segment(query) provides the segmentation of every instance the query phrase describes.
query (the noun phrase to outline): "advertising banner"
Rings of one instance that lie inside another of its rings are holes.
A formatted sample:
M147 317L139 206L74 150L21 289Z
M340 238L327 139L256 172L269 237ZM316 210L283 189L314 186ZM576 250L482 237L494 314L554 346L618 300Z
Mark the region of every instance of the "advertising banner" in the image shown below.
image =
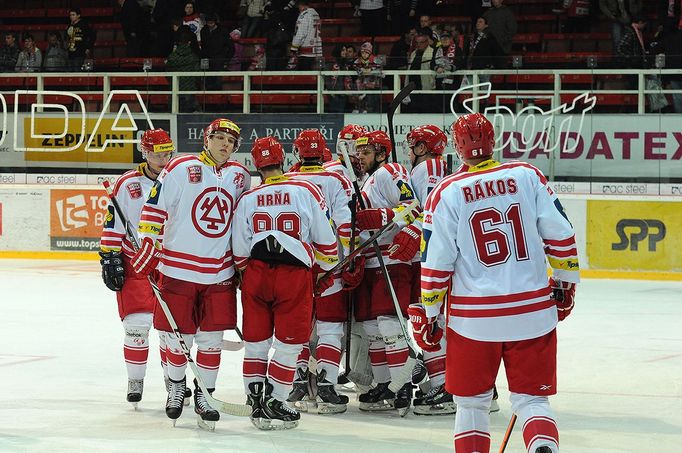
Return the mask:
M108 198L104 190L52 189L50 193L50 250L71 251L93 251L99 249L99 242L105 217Z
M321 130L331 151L335 155L335 143L338 132L343 127L344 115L340 114L231 114L226 116L236 123L241 129L242 144L234 158L250 170L255 171L250 154L252 144L255 139L270 135L278 139L283 146L286 154L285 170L296 162L292 152L292 143L295 138L302 130L310 128L317 128ZM178 114L177 122L178 151L185 153L199 153L203 148L203 131L205 127L218 117L217 114Z
M20 187L14 187L0 188L0 250L49 250L49 245L49 189L45 188L28 189Z
M597 269L618 269L664 271L682 271L682 203L637 201L605 201L587 200L587 250L590 268Z

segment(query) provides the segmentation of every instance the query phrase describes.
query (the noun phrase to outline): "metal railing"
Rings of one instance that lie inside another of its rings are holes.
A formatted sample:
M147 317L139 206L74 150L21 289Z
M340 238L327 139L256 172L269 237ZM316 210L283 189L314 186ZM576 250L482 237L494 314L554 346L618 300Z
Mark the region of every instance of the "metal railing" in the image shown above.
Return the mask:
M22 94L36 95L37 103L42 103L46 89L54 95L55 91L63 91L79 95L102 95L102 103L117 86L137 89L143 98L155 95L168 95L166 113L180 113L180 95L201 95L205 97L228 95L241 96L241 113L252 113L253 95L269 96L286 94L315 96L315 102L309 104L313 113L325 113L325 95L395 95L405 83L404 77L430 75L436 77L435 71L419 71L391 70L382 72L383 87L373 90L330 90L325 88L325 79L335 76L358 76L356 71L318 71L234 72L230 71L210 72L126 72L109 73L91 72L67 73L2 73L0 77L3 81L0 91L9 105L15 104L13 97ZM509 99L550 98L553 109L560 105L562 95L576 96L583 93L617 95L636 95L636 113L647 113L646 96L650 94L682 94L682 90L646 89L647 77L662 77L676 75L682 78L682 69L619 70L613 69L552 69L534 70L511 69L483 71L458 71L454 73L443 73L438 76L468 76L472 90L462 94L473 98L472 104L473 110L478 110L480 90L477 86L483 76L493 78L491 94ZM307 89L300 89L292 82L293 88L284 86L272 88L272 83L253 83L263 78L292 77L297 76L315 77L315 84L308 84ZM517 83L515 88L509 89L513 83L496 83L496 76L521 76L544 75L553 77L551 83L534 82L528 90ZM199 78L199 82L217 78L223 78L218 82L229 89L211 90L180 90L180 78ZM612 76L636 79L636 89L604 89L601 83L595 83L599 78ZM574 89L561 78L570 75L591 75L589 88ZM414 94L449 96L455 94L457 90L417 90ZM61 89L60 86L67 86L65 78L79 81L86 89ZM160 77L166 79L168 83L158 83ZM17 85L10 83L13 78L17 79ZM92 86L82 82L93 80ZM126 78L130 78L131 84L124 83ZM265 90L262 85L269 86ZM117 84L112 84L114 78Z

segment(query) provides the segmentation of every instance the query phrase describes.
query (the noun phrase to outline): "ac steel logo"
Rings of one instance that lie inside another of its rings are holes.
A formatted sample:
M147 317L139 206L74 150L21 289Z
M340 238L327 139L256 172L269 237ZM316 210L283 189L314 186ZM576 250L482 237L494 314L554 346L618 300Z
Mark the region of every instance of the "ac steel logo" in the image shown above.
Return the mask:
M81 194L56 201L56 207L62 231L67 231L87 226L89 218L85 196Z
M15 90L14 95L14 121L13 125L14 135L13 146L16 151L39 152L66 152L75 150L85 144L85 152L103 152L109 146L117 144L131 143L135 144L139 143L139 138L114 138L108 137L101 143L96 139L101 135L107 136L100 130L102 121L109 112L110 103L122 97L126 100L133 96L133 105L139 107L150 130L154 128L146 107L138 90L111 90L103 105L102 110L92 131L86 133L86 113L85 103L82 97L72 92L48 90ZM19 145L19 123L22 119L18 110L19 105L25 103L25 99L40 95L69 97L80 107L80 111L70 112L65 105L53 103L30 103L30 126L26 136L31 139L53 140L60 143L64 143L64 147L27 147ZM111 132L131 132L135 134L139 130L127 102L122 102L110 128ZM38 112L59 112L63 123L62 130L58 133L43 134L36 131L37 127ZM7 122L8 114L7 103L4 95L0 93L0 103L2 119L2 131L7 131ZM70 133L70 124L77 121L81 123L79 131L74 135ZM0 138L0 145L2 145L8 133L1 133Z
M193 223L196 229L201 235L211 238L218 238L225 235L230 225L233 214L234 201L231 195L222 187L217 190L215 187L209 187L202 192L196 199L193 204L191 214Z
M663 240L666 235L666 226L662 221L655 219L620 219L616 226L616 231L621 241L617 243L612 243L611 249L615 251L620 251L624 250L639 251L639 243L648 238L647 244L649 252L656 252L657 243Z
M586 114L596 106L596 97L587 92L579 95L573 99L571 103L563 103L546 111L535 105L528 105L516 113L503 104L484 108L483 114L495 125L496 141L495 152L510 147L515 151L520 151L536 147L541 147L545 153L552 153L561 147L561 152L570 153L577 149L579 142L575 137L579 137L585 123ZM450 109L456 120L461 116L455 110L455 101L459 95L470 96L461 103L467 113L475 113L474 101L484 101L491 98L492 91L490 82L461 87L453 94L450 100ZM511 118L511 123L507 131L505 117ZM561 122L557 124L557 115L561 115Z

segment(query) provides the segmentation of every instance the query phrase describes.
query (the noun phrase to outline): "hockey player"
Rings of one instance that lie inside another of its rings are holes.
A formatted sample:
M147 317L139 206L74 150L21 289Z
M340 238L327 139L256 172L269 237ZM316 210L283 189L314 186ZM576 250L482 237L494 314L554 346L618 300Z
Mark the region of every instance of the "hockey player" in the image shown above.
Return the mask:
M258 429L289 429L297 426L301 415L297 410L288 406L286 402L291 390L297 357L310 336L313 304L313 285L324 270L330 270L338 261L337 241L329 221L324 197L317 186L307 181L290 179L283 174L284 153L281 145L274 137L263 137L255 141L251 152L255 165L263 180L263 184L245 193L240 200L235 217L234 246L236 264L242 275L243 336L245 344L243 371L247 403L253 407L251 420ZM321 283L322 291L332 284L326 280ZM272 358L268 358L271 347L274 351Z
M361 410L383 410L395 408L405 412L410 405L412 396L411 383L407 383L396 395L388 388L389 383L398 376L408 357L407 341L402 332L389 291L377 258L371 251L367 258L363 280L357 290L356 320L361 323L369 339L369 352L374 380L378 385L373 389L359 396ZM389 137L382 130L364 133L356 142L361 164L368 177L362 188L363 205L367 208L357 213L357 226L361 231L376 230L387 224L395 216L395 210L401 210L415 198L410 186L407 170L401 164L387 162L392 149ZM401 220L401 224L395 226L382 236L378 242L401 309L406 312L411 296L411 281L413 277L410 261L414 253L405 261L401 261L397 256L408 255L405 248L413 248L414 235L405 229L411 227ZM419 213L414 212L408 216L412 222Z
M144 206L139 227L141 246L131 263L139 274L147 274L157 267L162 275L160 291L188 347L196 340L197 346L196 364L210 393L215 386L219 366L223 331L236 327L236 285L231 246L232 220L237 198L250 187L250 174L243 165L229 160L240 144L240 128L229 119L216 119L204 130L204 150L197 156L191 155L175 158L166 167L157 180ZM182 397L186 387L185 370L187 363L177 338L170 333L166 336L168 368L170 387L166 407L166 415L175 421L182 414ZM200 427L213 430L220 414L210 406L195 380L194 403ZM173 332L163 312L156 310L153 323L158 330ZM157 239L163 231L163 248Z
M408 133L405 144L408 148L408 156L412 165L410 180L411 185L422 207L427 196L446 175L446 164L442 158L447 142L447 137L441 129L434 125L426 125L417 127ZM456 409L452 397L445 389L445 338L439 344L432 349L424 349L424 363L429 378L430 388L426 394L419 395L413 400L415 414L422 415L435 415L454 414ZM413 303L419 301L420 295L419 275L420 271L419 256L417 252L419 241L411 241L412 246L401 259L406 261L411 259L414 277L412 289ZM421 237L422 217L413 223L409 231ZM444 327L445 320L442 312L438 317L439 326Z
M361 278L364 261L361 257L355 263L355 272L346 271L334 279L334 284L322 294L314 298L314 312L318 339L316 348L317 370L316 380L318 413L323 414L341 413L346 411L348 396L338 395L334 387L338 379L344 329L348 307L348 293L342 290L351 290L358 285ZM340 260L348 253L350 245L351 213L349 206L351 199L351 183L344 177L334 172L326 170L321 166L326 142L318 129L308 129L301 132L294 141L294 153L299 158L301 165L297 172L286 173L286 176L296 180L310 181L321 189L330 213L331 219L336 230L339 244ZM294 386L289 398L289 402L297 402L296 407L303 411L307 410L308 383L309 379L307 366L310 354L309 347L305 345L298 361Z
M123 353L128 375L127 401L137 408L137 404L142 398L149 348L148 340L156 298L146 276L139 275L133 270L130 261L134 254L132 246L126 235L126 227L115 211L114 207L110 202L101 238L100 262L102 266L102 277L106 286L116 293L119 314L125 331ZM152 129L144 132L139 147L146 162L119 177L114 185L114 194L126 218L136 227L139 223L143 205L160 173L173 155L175 147L167 132L162 129ZM167 379L165 341L165 334L159 331L161 362Z
M502 164L493 160L494 133L492 124L479 113L461 116L453 125L453 136L457 152L469 167L467 171L449 176L427 197L424 213L424 239L421 276L423 306L411 306L409 310L416 339L423 348L431 348L438 344L443 331L436 321L446 294L450 290L447 335L446 387L457 403L454 443L456 452L488 452L490 447L488 410L500 361L504 361L511 396L512 410L518 417L527 451L534 453L558 453L558 432L547 397L556 393L556 323L570 314L579 277L574 231L559 201L541 171L526 163L513 161ZM548 285L546 262L553 268L553 277Z
M351 162L359 181L362 181L362 170L358 156L355 141L363 134L368 131L360 125L350 124L343 127L338 133L336 147L338 159L325 162L323 166L325 170L336 172L350 180L350 176L343 162L343 155L341 149L345 148L349 155Z

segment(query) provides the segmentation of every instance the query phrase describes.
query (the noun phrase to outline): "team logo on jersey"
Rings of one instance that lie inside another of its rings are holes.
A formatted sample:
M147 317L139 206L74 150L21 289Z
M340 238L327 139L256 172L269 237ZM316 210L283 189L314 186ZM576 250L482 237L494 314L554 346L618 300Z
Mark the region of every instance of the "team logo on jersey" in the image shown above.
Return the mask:
M104 228L114 228L115 224L114 208L115 207L111 205L108 207L108 211L106 217L105 216Z
M201 166L195 165L187 167L189 183L193 184L197 184L201 182L202 180L202 170Z
M205 237L214 238L224 237L230 226L233 214L234 202L232 196L223 188L208 187L200 194L199 194L193 203L191 215L193 224L198 232Z
M132 199L137 199L142 197L142 191L141 184L137 182L132 182L126 186L127 189L129 194Z
M161 190L162 183L157 180L154 184L151 190L147 200L147 203L155 205L158 204L159 199L159 195Z
M243 173L238 173L235 177L233 181L233 184L240 189L244 187L244 178L245 180Z
M428 179L428 183L431 184L436 184L438 182L438 178L434 177L435 176L430 176Z
M410 186L403 181L398 181L397 185L400 191L400 201L403 201L410 200L414 199L414 195L412 190Z

